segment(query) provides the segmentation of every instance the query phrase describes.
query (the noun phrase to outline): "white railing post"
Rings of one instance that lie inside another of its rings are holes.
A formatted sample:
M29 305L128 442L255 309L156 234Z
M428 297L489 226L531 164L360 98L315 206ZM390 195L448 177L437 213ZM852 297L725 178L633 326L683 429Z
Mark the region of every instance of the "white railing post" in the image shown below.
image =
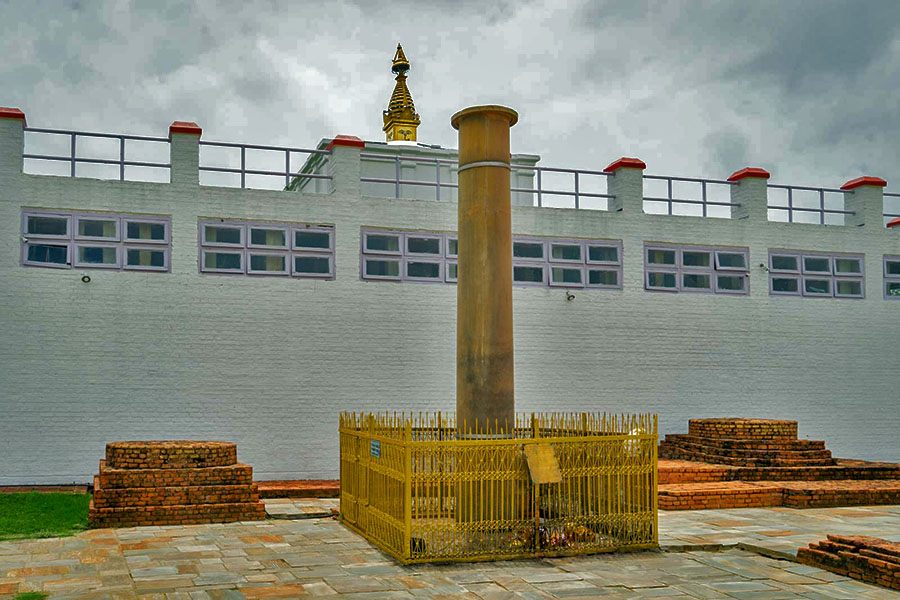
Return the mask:
M329 174L331 178L333 192L346 195L359 196L361 187L360 179L361 175L360 153L365 146L365 142L356 136L338 135L327 145L326 150L331 152L329 162Z
M767 181L771 174L762 168L748 167L737 171L727 178L727 181L737 183L731 187L730 193L731 201L735 206L731 206L731 219L746 219L755 223L766 223L768 219L768 204Z
M199 186L199 142L203 130L194 122L174 121L169 128L170 150L170 180L171 184L195 186Z
M23 172L24 137L24 129L26 125L25 115L20 109L0 107L0 176L17 176Z
M856 213L845 215L845 226L867 226L878 231L884 228L884 203L883 188L888 184L885 180L878 177L864 176L846 182L840 189L844 191L844 209Z
M646 165L642 160L635 158L622 157L606 167L603 171L612 175L607 178L607 192L615 197L608 199L608 212L626 211L640 214L643 210L643 173Z

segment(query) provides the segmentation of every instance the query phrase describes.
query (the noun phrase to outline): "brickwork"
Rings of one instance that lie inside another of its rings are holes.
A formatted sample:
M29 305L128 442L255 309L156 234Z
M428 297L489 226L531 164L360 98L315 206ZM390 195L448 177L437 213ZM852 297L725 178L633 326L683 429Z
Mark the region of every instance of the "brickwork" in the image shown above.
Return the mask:
M340 494L340 480L285 480L281 481L264 481L258 483L260 498L337 498Z
M900 480L900 464L843 459L835 459L835 465L811 467L745 467L713 464L684 460L663 459L659 460L659 485L727 481L821 481L844 480Z
M265 519L265 511L257 485L252 483L252 468L237 462L236 444L224 442L185 441L116 442L107 444L105 460L100 460L100 472L94 479L94 494L90 507L89 520L92 527L119 527L145 525L176 525Z
M900 544L876 537L859 536L828 535L826 540L816 543L811 543L808 548L800 548L796 557L800 563L828 570L841 575L893 589L900 590Z
M835 464L830 451L826 449L823 441L797 440L797 421L754 419L691 419L689 423L689 435L670 434L661 442L659 456L664 458L688 460L727 465L751 467L803 467L826 466Z

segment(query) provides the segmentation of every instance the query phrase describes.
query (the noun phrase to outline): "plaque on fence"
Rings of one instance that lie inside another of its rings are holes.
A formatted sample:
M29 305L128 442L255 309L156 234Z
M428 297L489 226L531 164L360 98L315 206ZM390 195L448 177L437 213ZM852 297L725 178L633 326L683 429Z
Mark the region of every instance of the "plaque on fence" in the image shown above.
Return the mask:
M526 444L524 450L532 482L536 484L551 483L558 483L562 481L558 460L555 456L553 448L550 444Z
M381 454L380 441L376 440L370 440L370 455L377 458L380 458Z

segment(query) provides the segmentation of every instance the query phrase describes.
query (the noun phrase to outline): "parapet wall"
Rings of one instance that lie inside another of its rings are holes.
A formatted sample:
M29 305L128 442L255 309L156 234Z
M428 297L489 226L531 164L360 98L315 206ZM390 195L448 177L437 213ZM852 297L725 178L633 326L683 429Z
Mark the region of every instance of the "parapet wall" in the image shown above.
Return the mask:
M6 450L0 454L0 485L90 482L106 442L124 439L227 439L237 443L259 479L336 478L339 453L334 428L339 411L448 411L455 407L455 285L361 280L360 233L363 228L456 232L457 206L450 202L364 196L360 190L360 146L335 145L328 151L331 192L318 194L199 185L199 134L172 132L167 182L113 181L23 174L23 121L0 119L0 323L5 342L0 349L0 401ZM513 289L517 409L523 411L659 412L662 434L682 431L686 419L738 414L800 421L799 438L826 439L836 456L892 461L900 454L896 400L898 314L900 303L883 297L883 256L900 254L900 231L883 228L880 215L883 187L868 184L848 191L849 204L862 202L865 224L839 226L767 221L765 178L744 176L728 188L749 212L714 218L645 213L643 169L619 165L606 179L613 211L513 206L513 234L541 239L614 240L622 243L622 284L619 290L518 287ZM21 214L28 208L167 216L171 221L171 263L168 272L23 267ZM334 280L305 280L288 277L208 274L198 272L198 223L202 218L324 224L334 226ZM747 248L749 292L743 296L645 291L644 244L659 243ZM863 255L865 299L782 297L769 294L768 252L770 248ZM249 474L237 467L216 467L232 474L203 474L209 484ZM162 469L149 469L161 484L181 485ZM126 482L127 473L100 475Z

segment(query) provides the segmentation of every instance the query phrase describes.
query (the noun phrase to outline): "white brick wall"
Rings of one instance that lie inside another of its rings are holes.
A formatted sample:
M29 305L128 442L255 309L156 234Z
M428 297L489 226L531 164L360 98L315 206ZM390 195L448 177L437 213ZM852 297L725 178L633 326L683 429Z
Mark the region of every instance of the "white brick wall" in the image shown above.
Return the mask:
M363 198L353 193L353 177L335 181L336 193L320 195L199 187L190 183L154 184L22 175L14 160L16 121L0 120L0 453L0 484L88 482L108 441L135 439L223 439L237 442L241 461L253 465L257 479L337 477L337 414L343 410L454 410L456 287L360 281L358 235L361 226L456 230L456 204ZM567 303L564 290L514 289L518 410L654 411L660 414L663 433L684 431L689 417L748 416L798 419L802 437L824 439L837 456L900 460L898 396L900 303L882 300L881 255L900 254L900 234L877 227L852 228L646 215L633 209L639 198L624 199L622 213L513 207L514 234L623 239L625 259L623 292L581 290ZM82 272L20 267L20 215L23 207L136 212L172 215L172 273L91 272L90 284L80 282ZM217 217L334 223L336 230L336 281L321 281L198 274L197 261L197 217ZM750 246L752 294L748 297L656 294L643 291L643 241ZM769 297L764 264L769 247L866 253L867 299L860 301ZM189 137L172 152L175 165L189 163ZM337 169L352 166L352 152L337 155Z

